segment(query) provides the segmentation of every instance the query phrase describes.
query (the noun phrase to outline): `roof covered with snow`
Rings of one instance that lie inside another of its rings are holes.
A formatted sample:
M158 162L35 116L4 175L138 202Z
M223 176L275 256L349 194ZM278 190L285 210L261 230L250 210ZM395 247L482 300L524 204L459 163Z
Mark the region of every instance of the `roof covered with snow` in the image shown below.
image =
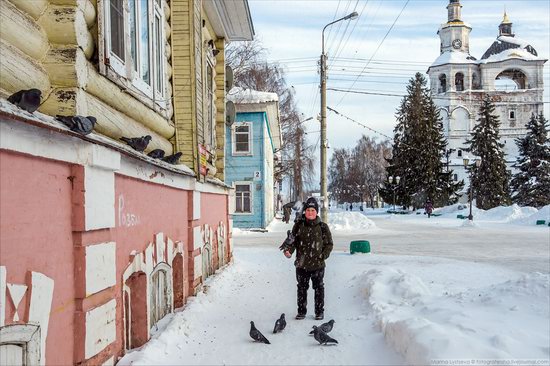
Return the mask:
M477 62L476 58L472 56L467 53L459 51L453 51L447 51L441 54L434 62L430 67L434 67L446 64L476 64Z
M507 36L499 36L495 42L489 47L482 57L481 63L497 62L512 58L517 58L527 60L544 60L543 58L538 56L537 51L528 43L515 37Z
M250 89L246 89L238 87L233 87L227 95L227 99L237 104L252 104L257 103L278 102L279 99L277 94L275 93L258 91Z

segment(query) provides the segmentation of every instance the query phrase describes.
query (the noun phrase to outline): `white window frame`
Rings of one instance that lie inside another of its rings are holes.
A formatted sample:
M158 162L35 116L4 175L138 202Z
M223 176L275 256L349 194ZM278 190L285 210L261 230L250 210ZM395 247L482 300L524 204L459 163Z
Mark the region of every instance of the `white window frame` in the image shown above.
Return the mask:
M165 50L165 45L163 0L123 0L124 47L125 59L121 59L112 51L111 40L110 4L112 0L98 0L98 10L103 9L104 18L100 30L100 53L102 53L101 43L104 43L104 53L100 59L100 72L106 75L110 79L126 88L130 88L151 100L162 108L166 108L166 78L164 65L166 61ZM141 25L140 12L143 1L146 1L147 6L149 39L147 44L150 69L149 73L151 86L140 77L141 59L140 55L143 47L139 33ZM130 31L130 10L129 1L133 2L135 11L136 29L136 51L137 59L133 60L132 49L132 39ZM159 21L158 36L156 30L155 21L158 17ZM158 55L161 61L156 60ZM160 74L160 80L156 79Z
M252 140L253 132L253 122L239 122L233 124L232 129L232 155L239 156L253 156L253 138ZM237 127L242 127L244 126L248 126L248 151L236 151L236 131Z
M41 335L40 326L32 324L12 324L0 327L0 346L5 345L15 345L20 347L23 354L23 365L39 365L40 363L42 351L46 351L41 349Z
M215 102L214 98L215 90L215 64L207 55L205 66L204 80L203 85L204 85L205 105L206 116L208 133L208 139L205 139L206 144L209 146L209 150L212 150L212 147L216 146L215 141ZM211 75L210 86L208 80L208 71L209 67L211 70ZM206 51L208 53L208 47Z
M252 215L254 214L253 205L253 197L254 199L253 190L253 182L247 181L237 181L233 183L233 186L235 190L234 203L234 211L233 215ZM249 187L250 205L250 211L248 212L238 212L237 209L237 198L238 200L237 191L237 187L238 185L247 186Z

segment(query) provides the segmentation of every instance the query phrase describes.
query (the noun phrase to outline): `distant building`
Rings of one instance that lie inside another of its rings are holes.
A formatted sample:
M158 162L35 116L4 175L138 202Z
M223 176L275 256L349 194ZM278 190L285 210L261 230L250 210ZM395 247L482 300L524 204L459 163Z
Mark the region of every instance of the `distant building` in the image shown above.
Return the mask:
M448 144L448 149L455 149L449 153L449 168L455 171L455 180L463 179L468 183L468 177L463 166L463 156L469 155L470 159L476 158L463 150L464 144L476 123L481 102L487 94L495 101L497 114L501 123L500 132L501 140L505 145L506 160L510 169L518 154L514 139L526 135L525 125L533 113L537 114L543 111L543 67L547 59L540 56L532 45L515 37L510 20L506 12L499 27L498 37L482 56L478 59L470 54L470 44L469 37L472 27L461 20L461 5L459 0L450 0L448 7L448 21L440 27L438 33L441 40L440 55L429 68L430 86L436 103L439 107Z
M272 220L275 214L278 189L274 180L274 162L282 143L281 132L279 122L279 106L277 94L234 88L228 93L228 98L236 104L236 122L226 128L226 156L225 183L233 187L235 190L230 202L234 228L265 228Z

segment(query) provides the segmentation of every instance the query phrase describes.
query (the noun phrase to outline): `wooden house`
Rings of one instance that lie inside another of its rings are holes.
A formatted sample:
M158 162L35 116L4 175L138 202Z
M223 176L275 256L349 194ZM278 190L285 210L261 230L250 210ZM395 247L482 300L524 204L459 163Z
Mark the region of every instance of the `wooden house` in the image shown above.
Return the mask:
M279 109L278 95L274 93L263 92L233 88L228 98L236 104L236 120L231 126L227 126L226 160L227 165L225 178L225 182L235 189L234 196L230 199L230 203L234 226L240 228L255 228L265 229L275 217L277 191L274 175L275 169L275 158L279 153L282 143Z

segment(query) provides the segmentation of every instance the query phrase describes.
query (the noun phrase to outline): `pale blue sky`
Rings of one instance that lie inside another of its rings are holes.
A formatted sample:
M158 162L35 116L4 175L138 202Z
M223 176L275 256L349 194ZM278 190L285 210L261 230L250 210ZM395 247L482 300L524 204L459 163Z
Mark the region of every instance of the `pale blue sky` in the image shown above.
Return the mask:
M408 80L416 71L424 73L439 54L439 39L437 32L439 26L447 21L447 0L410 0L391 31L382 43L384 37L404 6L407 0L312 0L308 1L290 0L249 0L256 35L268 50L268 60L278 61L286 68L288 84L294 86L300 110L305 118L319 114L319 77L317 64L321 51L321 30L326 24L355 10L361 15L358 19L335 24L325 32L325 44L329 57L329 72L328 87L349 89L368 60L373 58L363 76L358 79L352 88L385 93L403 94ZM530 43L543 58L550 58L550 0L529 1L462 0L462 19L473 27L470 37L470 54L479 59L496 38L505 8L513 24L515 36ZM327 105L391 137L395 120L394 115L401 98L386 96L344 94L328 91ZM331 147L352 147L363 133L375 136L371 132L329 112L328 117L328 139ZM318 140L319 122L310 120L307 124L311 141L315 144ZM550 102L550 63L545 64L545 101ZM548 119L550 108L548 102L545 107L545 113Z

